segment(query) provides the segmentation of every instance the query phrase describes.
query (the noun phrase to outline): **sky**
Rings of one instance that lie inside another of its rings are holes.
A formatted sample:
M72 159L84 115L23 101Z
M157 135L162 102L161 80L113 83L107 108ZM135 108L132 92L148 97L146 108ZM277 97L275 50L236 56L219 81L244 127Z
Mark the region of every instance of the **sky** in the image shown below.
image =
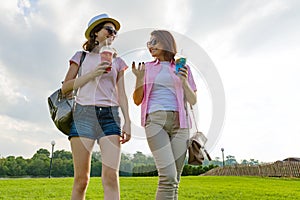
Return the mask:
M191 66L196 81L198 102L194 109L197 121L197 126L208 138L207 148L212 158L221 157L221 148L224 148L224 154L235 156L237 161L255 159L264 162L272 162L290 157L300 157L300 132L299 121L300 105L299 80L300 68L300 0L199 0L144 0L116 0L104 1L88 0L66 1L26 0L11 0L1 2L0 38L0 157L15 156L30 158L40 148L51 150L51 141L55 141L55 150L70 150L70 145L66 136L59 132L51 121L46 98L60 86L68 69L68 62L75 52L79 50L85 41L84 34L88 21L95 15L106 13L120 21L121 28L114 44L120 57L130 66L133 61L152 61L145 45L149 39L151 30L164 29L171 31ZM134 105L132 99L134 80L130 67L125 73L125 81L132 122L132 140L121 147L123 152L132 154L139 150L150 156L143 128L140 125L140 108ZM94 151L98 151L97 145Z

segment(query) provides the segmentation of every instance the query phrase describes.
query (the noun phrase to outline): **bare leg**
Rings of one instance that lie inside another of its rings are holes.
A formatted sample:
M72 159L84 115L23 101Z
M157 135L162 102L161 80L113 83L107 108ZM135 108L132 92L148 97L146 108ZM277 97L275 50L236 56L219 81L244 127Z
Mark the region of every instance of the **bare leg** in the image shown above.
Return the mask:
M90 176L90 172L91 154L94 143L94 140L88 139L89 138L76 137L72 137L70 141L72 150L74 169L74 181L71 200L84 200L86 191L89 181Z
M121 136L116 135L112 135L110 136L106 136L101 138L99 142L100 147L101 151L102 163L102 182L104 190L104 200L118 200L120 199L119 178L119 170L121 154L120 137Z

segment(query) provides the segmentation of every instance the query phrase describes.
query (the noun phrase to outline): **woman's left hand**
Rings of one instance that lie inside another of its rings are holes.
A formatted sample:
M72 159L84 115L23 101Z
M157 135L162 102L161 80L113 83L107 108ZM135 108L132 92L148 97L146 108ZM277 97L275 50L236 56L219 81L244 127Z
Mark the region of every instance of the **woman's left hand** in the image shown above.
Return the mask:
M179 77L183 82L187 81L188 77L188 70L186 66L180 68L178 73L177 74Z
M125 122L122 129L121 144L123 144L127 142L131 139L131 123L129 123Z

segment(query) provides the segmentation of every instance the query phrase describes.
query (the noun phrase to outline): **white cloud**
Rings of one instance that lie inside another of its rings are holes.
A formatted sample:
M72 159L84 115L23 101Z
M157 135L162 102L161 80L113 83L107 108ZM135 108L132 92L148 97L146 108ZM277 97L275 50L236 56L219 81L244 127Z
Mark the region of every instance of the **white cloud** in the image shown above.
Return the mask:
M38 149L42 148L43 145L48 143L48 141L51 141L51 136L49 133L53 132L54 128L49 128L40 124L33 122L21 120L5 115L0 115L0 126L1 130L0 135L0 157L3 156L5 157L9 155L31 157Z
M36 132L44 130L36 124L30 122L22 121L24 120L19 120L6 116L0 115L0 127L2 127L2 130L9 132L11 131L24 132L29 132L29 131L33 133Z
M224 146L227 150L226 154L234 155L238 152L238 159L249 158L255 158L260 160L269 162L291 156L296 156L297 144L299 137L300 128L298 126L300 107L299 108L300 94L298 93L300 82L297 76L300 73L298 56L300 52L300 48L291 48L290 44L278 50L272 46L265 45L246 57L242 57L232 54L225 59L221 56L216 56L216 65L220 70L225 88L227 107L226 121L221 141L213 152L220 155L220 148Z
M22 93L19 89L19 87L14 84L18 81L12 79L12 76L5 71L5 70L0 63L0 89L1 93L0 96L2 105L5 104L9 103L12 104L16 104L20 101L24 101L28 102L29 100L26 95L22 94Z
M167 0L169 1L164 1L165 3L165 21L167 25L168 29L181 33L181 34L185 34L187 30L187 28L190 22L190 11L191 9L189 5L190 5L190 1L188 0Z
M35 6L35 2L37 1L33 0L18 0L17 7L19 8L19 12L25 17L26 17L30 16L33 11L34 13L36 9Z
M211 32L205 36L207 38L201 39L202 43L206 50L214 54L223 54L225 59L228 55L223 53L227 53L229 54L236 53L240 53L241 50L248 52L249 50L249 46L255 46L256 48L263 44L264 41L259 38L262 37L266 40L270 39L271 35L265 36L263 32L261 32L262 27L259 26L263 22L267 24L273 22L271 21L276 20L271 17L278 16L282 13L286 12L292 7L283 1L267 1L267 3L259 1L252 2L244 1L236 10L231 13L233 19L231 23L227 23L222 25L219 29ZM253 39L250 43L246 43L250 38ZM257 32L257 35L250 35L256 32ZM243 44L243 49L240 48ZM250 6L253 9L249 9ZM238 49L235 48L239 47Z
M1 10L3 14L5 14L6 17L10 15L12 13L16 12L17 10L16 3L17 5L17 0L13 0L9 1L5 1L1 3L1 5L0 10ZM4 12L5 11L7 12Z

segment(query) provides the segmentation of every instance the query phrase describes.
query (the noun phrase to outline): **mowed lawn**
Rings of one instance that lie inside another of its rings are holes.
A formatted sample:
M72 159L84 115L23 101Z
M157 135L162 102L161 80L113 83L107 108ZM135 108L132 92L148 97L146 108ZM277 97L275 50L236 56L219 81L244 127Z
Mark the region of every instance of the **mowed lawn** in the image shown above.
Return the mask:
M251 177L206 176L189 176L182 177L179 192L179 200L196 200L209 199L214 200L218 199L223 200L257 199L261 200L268 199L288 199L293 200L300 199L300 179L294 178L273 178ZM70 199L71 190L72 188L73 178L30 178L26 179L0 179L0 199L14 200L41 199L39 200L55 199L59 200ZM121 191L121 200L154 200L158 178L156 177L120 177ZM101 178L93 177L91 179L86 198L91 200L98 199L103 199L103 189L101 183Z

